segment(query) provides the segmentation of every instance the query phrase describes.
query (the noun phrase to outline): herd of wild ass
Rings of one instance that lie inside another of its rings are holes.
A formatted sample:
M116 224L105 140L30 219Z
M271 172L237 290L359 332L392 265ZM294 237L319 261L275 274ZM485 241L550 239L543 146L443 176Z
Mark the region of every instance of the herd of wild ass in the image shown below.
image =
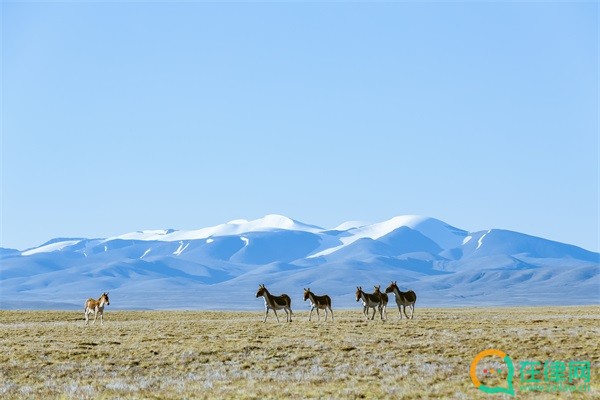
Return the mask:
M373 320L378 309L382 320L387 318L388 293L394 293L396 302L400 313L400 319L403 311L406 317L412 319L414 314L414 309L417 296L415 292L411 290L405 292L401 292L395 280L386 288L385 292L380 292L380 286L374 286L375 289L373 293L367 293L363 291L362 287L358 286L356 292L356 302L362 301L363 307L363 313L367 321L369 314L369 309L373 308L373 314L370 319ZM286 314L286 321L291 323L292 319L291 298L286 294L282 294L278 296L272 295L265 286L261 284L256 294L257 298L263 296L265 304L265 316L263 322L266 322L269 310L273 310L278 322L280 322L276 311L283 309ZM310 300L311 304L311 308L309 316L311 322L312 312L316 309L319 322L320 318L319 310L325 310L325 321L327 321L328 311L331 315L331 319L333 322L333 315L331 298L327 295L317 296L308 288L304 288L304 301ZM91 298L86 301L84 308L84 313L86 325L89 323L89 315L94 312L94 319L93 323L95 324L98 313L103 325L103 313L105 305L110 305L107 291L97 300ZM410 318L406 312L406 307L410 307L411 313Z
M380 291L380 286L374 286L375 290L374 293L365 293L359 285L356 291L356 301L362 301L364 318L368 319L369 313L369 309L373 307L373 313L371 320L375 317L376 310L378 309L382 320L387 318L387 313L388 293L394 293L395 297L400 313L400 319L403 311L406 317L412 319L414 314L414 308L416 300L416 293L411 290L407 292L400 291L395 280L386 288L385 293ZM265 317L263 322L266 322L268 312L272 309L278 321L277 310L285 309L286 315L286 321L291 322L292 311L291 306L291 299L286 293L278 296L271 295L263 283L259 287L256 297L264 297L265 305ZM304 301L310 300L311 304L311 310L309 316L309 322L311 319L313 310L317 310L318 321L320 320L319 309L325 309L325 320L327 320L327 309L331 314L331 318L333 322L333 312L331 306L331 299L328 295L318 296L311 292L310 288L304 288ZM411 311L410 318L406 312L406 307L410 307Z

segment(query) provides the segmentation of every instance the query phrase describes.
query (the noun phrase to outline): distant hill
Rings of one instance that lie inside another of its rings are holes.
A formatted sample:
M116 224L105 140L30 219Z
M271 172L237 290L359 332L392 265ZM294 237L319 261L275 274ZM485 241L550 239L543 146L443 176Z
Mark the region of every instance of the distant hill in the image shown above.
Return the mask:
M163 230L140 231L103 239L67 238L53 239L38 247L26 250L0 249L0 308L78 309L89 296L97 297L104 291L110 291L111 308L200 309L262 309L262 300L255 297L258 285L264 283L274 293L289 293L293 308L309 307L302 300L302 289L309 286L316 294L329 293L335 307L357 307L354 296L356 285L370 290L373 285L387 286L391 280L397 281L401 288L415 290L419 296L417 306L450 306L600 304L600 254L570 245L501 229L467 232L436 219L420 216L400 216L375 224L348 222L334 229L325 229L278 215L268 215L253 221L237 220L216 226L191 231Z

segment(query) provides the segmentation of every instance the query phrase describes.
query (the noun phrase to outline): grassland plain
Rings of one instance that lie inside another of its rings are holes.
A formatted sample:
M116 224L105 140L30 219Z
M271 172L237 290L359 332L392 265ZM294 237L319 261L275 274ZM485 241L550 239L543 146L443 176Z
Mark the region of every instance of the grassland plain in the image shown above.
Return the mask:
M308 322L308 311L297 311L291 324L277 323L271 312L267 323L262 323L262 312L169 311L106 311L104 325L84 326L82 312L46 311L0 311L0 398L162 398L411 398L511 398L505 394L486 394L476 389L469 378L469 365L478 352L490 348L502 350L511 356L515 366L514 381L517 398L600 398L599 360L600 306L580 307L544 307L416 309L415 320L398 319L398 311L390 309L388 321L364 321L360 309L335 311L335 322ZM538 361L543 363L549 360L567 362L585 360L591 363L590 392L550 393L520 391L519 366L521 361ZM490 356L479 364L478 375L484 385L501 384L501 379L484 378L483 368L503 369L503 360Z

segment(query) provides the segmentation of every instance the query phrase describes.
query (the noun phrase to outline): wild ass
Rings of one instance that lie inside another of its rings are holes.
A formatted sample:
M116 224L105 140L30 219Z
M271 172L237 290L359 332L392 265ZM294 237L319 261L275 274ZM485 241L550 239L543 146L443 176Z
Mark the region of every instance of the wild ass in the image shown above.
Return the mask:
M362 300L363 304L363 312L367 321L368 317L368 309L372 307L374 311L371 320L373 320L376 312L376 308L378 308L383 321L383 310L386 305L388 300L387 295L381 293L377 294L365 293L359 285L356 292L356 302Z
M257 298L263 295L265 303L265 317L263 322L266 322L267 317L269 309L272 309L274 312L278 322L280 321L277 315L276 310L284 309L286 313L286 322L292 322L292 318L291 301L290 297L286 293L279 296L271 295L267 289L264 284L261 284L256 295Z
M380 285L376 285L378 286L374 286L374 292L373 294L380 297L381 301L381 305L380 306L382 315L382 319L383 319L383 315L385 315L385 319L387 319L387 305L389 300L389 296L387 294L380 291Z
M320 321L319 309L325 309L325 321L327 321L327 308L331 313L331 318L333 323L333 312L331 306L331 299L328 295L318 296L311 292L309 288L304 288L304 301L310 298L311 306L311 310L309 316L309 321L311 321L312 313L315 307L317 311L318 321Z
M103 325L103 313L105 305L110 305L108 294L108 292L104 292L98 300L92 299L94 298L90 298L85 302L84 309L84 313L86 324L87 326L89 322L89 314L94 313L94 319L93 324L95 324L98 314L100 314L101 320L101 325Z
M411 309L411 314L410 319L412 319L414 314L414 309L417 297L415 292L411 290L404 292L400 291L397 285L396 281L392 281L390 285L386 289L386 293L390 293L393 292L395 296L396 302L398 306L400 314L400 319L402 319L402 307L404 307L404 313L408 320L409 317L406 312L406 308L408 305Z

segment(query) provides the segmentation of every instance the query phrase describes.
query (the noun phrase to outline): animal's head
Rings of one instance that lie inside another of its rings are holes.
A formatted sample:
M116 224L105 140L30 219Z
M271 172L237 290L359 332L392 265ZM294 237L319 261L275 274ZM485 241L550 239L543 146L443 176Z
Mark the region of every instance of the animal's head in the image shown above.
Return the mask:
M310 288L304 288L304 301L306 301L309 297L310 292Z
M363 294L362 287L358 286L356 292L356 300L357 302L361 300L362 292Z
M264 284L260 284L262 285L259 285L259 288L256 295L257 298L263 296L266 291L266 288Z
M108 292L104 292L106 293L103 293L100 299L101 303L103 300L106 305L110 305L109 297L108 296Z
M374 285L374 294L378 294L377 295L381 293L380 290L380 285L376 285L375 287Z
M392 281L390 285L387 287L385 291L386 293L390 293L394 291L397 287L396 281Z

